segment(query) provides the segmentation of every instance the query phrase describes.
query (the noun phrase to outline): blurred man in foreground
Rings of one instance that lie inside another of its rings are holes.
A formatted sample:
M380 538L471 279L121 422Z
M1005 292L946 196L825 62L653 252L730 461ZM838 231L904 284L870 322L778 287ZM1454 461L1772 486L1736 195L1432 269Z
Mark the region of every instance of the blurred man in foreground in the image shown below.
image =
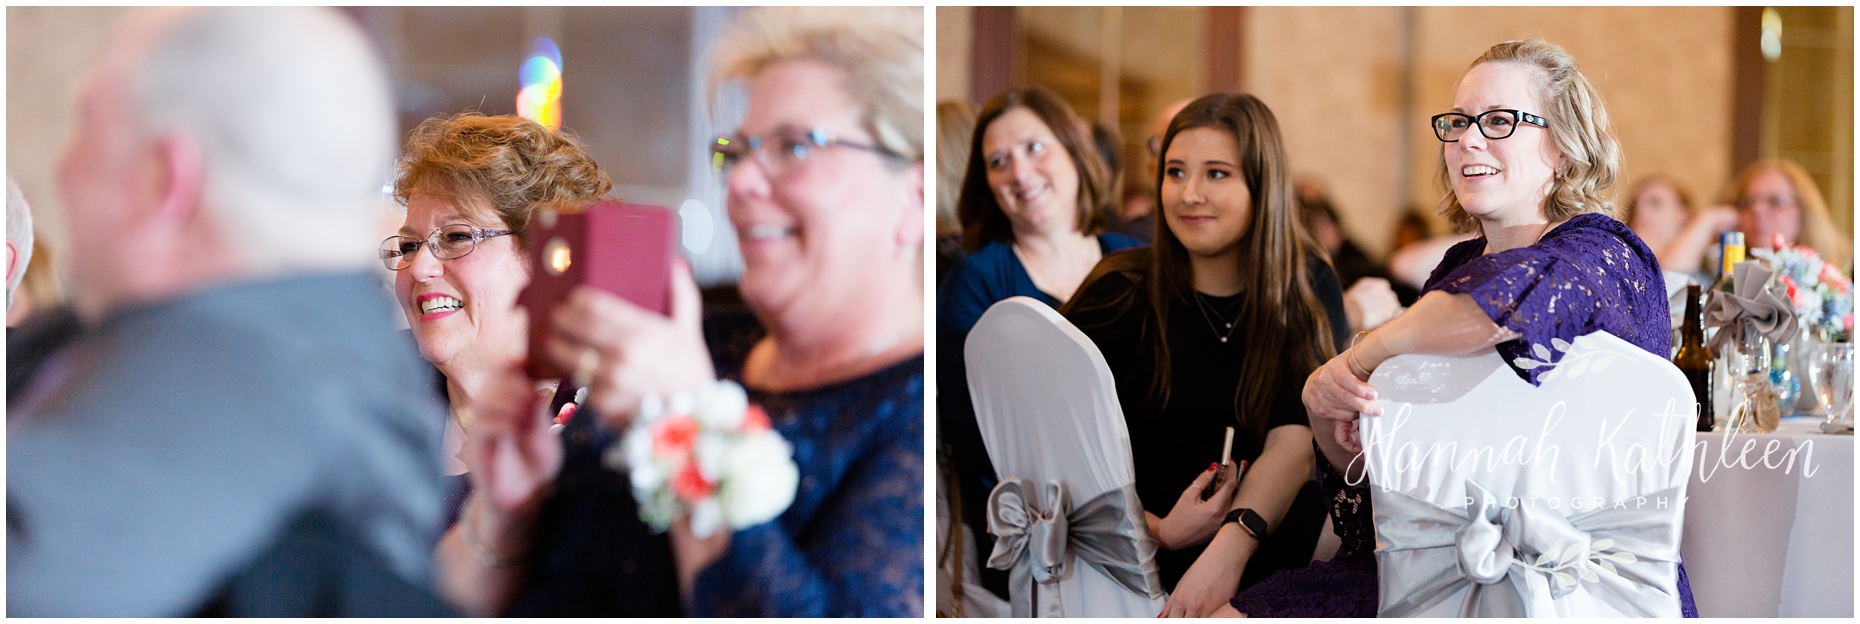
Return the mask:
M57 170L74 249L69 261L82 333L48 360L10 402L7 449L7 614L32 616L325 615L428 615L444 612L432 595L431 547L442 520L438 442L444 417L422 388L426 369L393 324L395 309L371 271L379 192L395 152L395 125L385 71L359 30L329 9L212 8L150 11L116 34L89 70L79 94L77 129Z

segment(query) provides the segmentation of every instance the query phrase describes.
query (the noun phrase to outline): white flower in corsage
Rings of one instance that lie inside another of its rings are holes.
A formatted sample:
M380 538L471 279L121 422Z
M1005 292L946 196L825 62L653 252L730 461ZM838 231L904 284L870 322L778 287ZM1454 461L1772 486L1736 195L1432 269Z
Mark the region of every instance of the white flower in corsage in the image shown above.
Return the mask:
M680 393L667 402L649 394L619 443L608 448L604 462L611 468L628 471L642 519L656 532L663 532L680 517L689 516L694 535L707 538L726 524L734 531L772 520L792 504L799 476L790 445L772 426L762 407L749 404L743 388L732 381L721 380L695 394Z

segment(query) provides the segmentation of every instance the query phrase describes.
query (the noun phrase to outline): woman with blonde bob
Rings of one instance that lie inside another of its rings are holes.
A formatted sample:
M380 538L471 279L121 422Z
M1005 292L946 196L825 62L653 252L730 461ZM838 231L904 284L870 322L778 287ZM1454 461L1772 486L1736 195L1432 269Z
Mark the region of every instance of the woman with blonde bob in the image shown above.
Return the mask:
M1256 616L1374 616L1378 603L1371 502L1361 474L1342 475L1363 447L1356 428L1358 413L1378 418L1384 412L1368 379L1381 363L1399 354L1462 354L1495 347L1508 364L1536 346L1605 330L1663 359L1670 354L1669 312L1660 268L1653 252L1628 228L1608 215L1614 211L1607 192L1617 179L1621 155L1600 94L1562 48L1537 38L1496 44L1476 60L1459 82L1451 110L1431 118L1441 149L1442 210L1458 227L1481 235L1451 248L1424 287L1422 297L1406 312L1371 332L1359 333L1356 342L1308 377L1302 393L1320 454L1320 472L1341 546L1334 559L1270 578L1236 597L1223 613ZM1697 617L1682 566L1673 611ZM1534 385L1544 369L1523 370L1512 364L1512 372Z
M682 263L673 269L669 319L590 286L576 289L549 320L548 357L565 370L588 370L587 404L607 431L623 430L648 397L665 398L714 388L720 379L738 382L792 449L789 488L736 485L780 513L771 521L699 537L686 517L669 525L678 589L689 615L714 617L921 617L924 592L924 284L925 194L922 9L773 8L750 10L719 40L712 85L737 81L747 86L748 107L738 128L711 148L722 167L728 210L745 261L738 290L766 332L745 353L718 353L714 362L701 328L698 289ZM607 526L633 521L629 487L569 490L577 481L613 479L595 434L564 436L567 458L549 505L570 509L572 523L538 527L526 593L589 606L582 614L623 611L604 596L626 587L637 555L607 537ZM535 424L519 391L484 419ZM583 570L618 571L589 579Z

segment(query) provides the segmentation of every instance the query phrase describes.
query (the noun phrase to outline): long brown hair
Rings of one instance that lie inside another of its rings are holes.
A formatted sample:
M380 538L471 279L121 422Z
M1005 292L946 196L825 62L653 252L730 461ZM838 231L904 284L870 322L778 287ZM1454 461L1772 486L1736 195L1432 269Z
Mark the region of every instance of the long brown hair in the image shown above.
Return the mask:
M1015 240L1011 225L989 186L983 149L983 138L989 126L1002 115L1016 108L1024 108L1032 113L1051 130L1074 163L1079 178L1079 196L1077 200L1077 230L1084 235L1094 235L1102 225L1102 216L1114 200L1108 190L1108 175L1088 132L1082 131L1083 122L1062 98L1045 87L1032 85L1010 90L988 102L977 117L966 169L957 206L957 213L963 229L962 242L965 249L972 254L993 241L1011 242Z
M1309 280L1313 261L1328 267L1328 260L1298 219L1282 138L1273 113L1255 96L1231 93L1215 93L1195 100L1173 118L1162 141L1162 154L1167 154L1174 137L1186 129L1211 128L1227 132L1236 140L1239 168L1251 194L1250 224L1241 237L1238 265L1242 298L1238 323L1250 342L1241 360L1241 373L1234 400L1240 426L1257 437L1263 435L1273 396L1285 375L1304 375L1335 355L1328 316ZM1148 295L1156 361L1150 394L1165 406L1170 398L1169 318L1176 305L1193 305L1192 269L1187 250L1166 223L1156 229L1148 273L1138 271L1139 253L1108 256L1086 280L1087 284L1108 273L1121 272L1131 277ZM1162 207L1161 189L1166 166L1157 171L1157 205ZM1127 306L1135 298L1126 296L1109 307Z

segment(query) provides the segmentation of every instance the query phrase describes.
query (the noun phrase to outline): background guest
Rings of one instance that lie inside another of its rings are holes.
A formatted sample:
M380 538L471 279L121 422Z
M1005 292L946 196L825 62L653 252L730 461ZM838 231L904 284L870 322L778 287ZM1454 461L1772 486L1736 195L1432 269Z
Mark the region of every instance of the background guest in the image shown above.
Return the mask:
M1395 227L1391 235L1390 254L1414 244L1432 237L1431 228L1425 214L1419 206L1409 206L1398 219Z
M1297 399L1303 376L1327 359L1345 331L1340 285L1316 245L1300 228L1280 131L1271 111L1253 96L1222 93L1194 100L1172 121L1162 139L1163 169L1158 183L1164 224L1153 247L1109 255L1062 313L1092 339L1110 367L1130 436L1138 497L1143 501L1151 535L1161 543L1156 559L1164 587L1172 592L1163 615L1201 617L1221 606L1239 589L1278 570L1302 566L1311 559L1324 512L1310 477L1313 459L1304 412ZM1232 461L1252 463L1237 488L1231 470L1218 493L1204 501L1200 495L1217 473L1208 463L1222 458L1221 440L1227 427L1235 428ZM1233 509L1261 518L1270 531L1256 537L1222 519Z
M1781 234L1784 244L1810 246L1826 261L1839 266L1846 266L1852 259L1852 240L1833 226L1827 205L1812 178L1800 165L1788 160L1774 160L1754 163L1742 170L1731 186L1730 201L1738 210L1738 229L1745 234L1746 244L1752 248L1771 248L1775 235Z
M1102 218L1107 230L1123 233L1141 242L1147 242L1149 238L1140 238L1123 231L1121 227L1124 221L1122 213L1123 203L1127 185L1125 159L1122 152L1122 139L1115 129L1098 121L1090 121L1089 134L1095 151L1104 165L1106 178L1105 192L1109 200L1104 208Z
M143 12L113 37L86 75L78 100L79 122L56 175L75 250L70 263L83 330L10 404L7 443L7 599L9 615L113 616L240 615L435 615L447 612L434 595L430 552L442 518L438 447L443 416L426 393L406 391L424 384L423 365L393 327L393 306L368 266L383 174L393 163L394 110L386 73L362 32L333 9L208 8Z
M1413 305L1421 288L1452 246L1473 238L1473 234L1461 230L1440 235L1432 235L1427 219L1423 216L1419 207L1414 207L1401 218L1393 235L1393 243L1386 264L1393 286L1407 298L1402 300L1404 306Z
M920 9L761 8L748 13L720 40L713 82L747 82L748 111L732 141L714 146L723 163L729 214L745 256L741 295L768 331L740 361L712 361L701 334L696 285L682 263L673 271L670 319L594 288L578 288L554 315L547 355L571 371L591 358L588 405L611 430L627 424L645 395L664 397L709 386L718 375L742 381L750 402L765 409L772 427L792 444L801 484L787 510L770 522L698 539L683 520L670 526L679 582L691 614L705 616L920 616L923 612L923 261L925 196L922 13ZM563 485L605 470L596 448L570 435L565 466L550 502L610 517L623 511ZM568 570L623 558L611 545L543 531L536 534L537 547ZM527 410L501 408L480 416L521 432L547 421ZM579 580L561 575L542 582L574 588ZM526 388L504 388L506 398L529 399Z
M1145 143L1148 155L1146 177L1140 180L1130 178L1126 180L1126 197L1123 203L1118 222L1111 226L1110 230L1129 236L1143 244L1149 244L1154 238L1156 222L1156 207L1157 190L1154 185L1160 171L1161 153L1161 141L1170 121L1193 100L1183 99L1172 102L1161 110L1153 121L1150 134ZM1140 196L1132 197L1130 189L1140 189Z
M1660 173L1645 177L1635 184L1627 195L1628 202L1623 210L1622 219L1657 254L1663 270L1690 275L1706 270L1698 279L1715 280L1716 269L1705 265L1704 260L1717 243L1719 234L1736 227L1738 215L1731 207L1715 206L1696 211L1691 196L1673 179Z
M970 103L959 100L945 100L937 104L937 169L936 210L937 284L941 284L948 271L966 257L961 241L962 225L957 216L956 204L971 147L972 137L976 114Z
M1317 194L1299 200L1301 222L1334 267L1341 283L1348 285L1343 296L1350 333L1375 328L1401 311L1403 293L1411 303L1415 294L1404 286L1397 288L1389 279L1387 270L1370 258L1348 238L1337 214L1327 197Z

